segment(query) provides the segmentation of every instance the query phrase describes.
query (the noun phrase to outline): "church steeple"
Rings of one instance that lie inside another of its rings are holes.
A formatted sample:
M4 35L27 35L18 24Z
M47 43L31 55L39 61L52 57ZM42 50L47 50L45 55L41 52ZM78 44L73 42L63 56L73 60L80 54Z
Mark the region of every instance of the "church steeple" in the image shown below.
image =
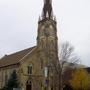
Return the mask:
M37 44L39 48L39 49L44 50L49 50L49 52L52 51L53 52L57 52L57 47L58 49L57 44L57 23L55 17L53 16L52 1L53 0L44 0L44 2L43 13L41 17L39 17L38 28L38 29Z

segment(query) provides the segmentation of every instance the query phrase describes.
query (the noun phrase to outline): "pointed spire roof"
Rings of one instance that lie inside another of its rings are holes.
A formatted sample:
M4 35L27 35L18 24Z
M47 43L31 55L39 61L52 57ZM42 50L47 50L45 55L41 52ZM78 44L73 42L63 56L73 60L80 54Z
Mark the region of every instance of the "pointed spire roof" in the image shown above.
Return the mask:
M42 17L43 19L48 18L53 18L53 14L52 5L52 0L44 0L44 2L43 13Z

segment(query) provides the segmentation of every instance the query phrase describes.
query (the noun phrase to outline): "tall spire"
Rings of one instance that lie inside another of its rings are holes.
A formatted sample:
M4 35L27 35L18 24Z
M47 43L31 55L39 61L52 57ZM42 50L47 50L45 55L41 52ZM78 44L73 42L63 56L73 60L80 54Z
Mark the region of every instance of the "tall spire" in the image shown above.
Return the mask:
M44 4L42 17L43 19L47 18L51 19L49 18L53 18L53 14L52 5L52 0L44 0Z

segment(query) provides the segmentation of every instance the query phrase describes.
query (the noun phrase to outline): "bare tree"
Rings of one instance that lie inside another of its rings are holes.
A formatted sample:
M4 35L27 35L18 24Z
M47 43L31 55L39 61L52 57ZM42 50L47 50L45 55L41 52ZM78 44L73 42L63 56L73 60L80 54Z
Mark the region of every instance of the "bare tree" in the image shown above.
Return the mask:
M59 87L58 90L63 90L63 74L66 69L69 70L66 68L71 67L73 67L78 63L79 59L77 55L75 55L74 51L74 47L68 42L66 42L62 44L60 48L60 55L59 53L60 56L58 61L57 59L57 65L56 63L56 58L52 58L55 59L55 60L52 60L52 64L55 69L57 76L58 74L58 81L59 79L58 84Z

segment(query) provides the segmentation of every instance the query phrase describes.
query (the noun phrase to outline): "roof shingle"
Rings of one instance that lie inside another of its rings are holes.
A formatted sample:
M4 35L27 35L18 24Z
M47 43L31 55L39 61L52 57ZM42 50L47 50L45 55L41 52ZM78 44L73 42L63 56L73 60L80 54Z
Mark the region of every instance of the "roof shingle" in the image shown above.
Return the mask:
M15 53L10 55L6 55L2 58L0 60L0 67L8 66L11 65L16 64L25 56L32 51L35 47L31 47L31 48L26 49Z

